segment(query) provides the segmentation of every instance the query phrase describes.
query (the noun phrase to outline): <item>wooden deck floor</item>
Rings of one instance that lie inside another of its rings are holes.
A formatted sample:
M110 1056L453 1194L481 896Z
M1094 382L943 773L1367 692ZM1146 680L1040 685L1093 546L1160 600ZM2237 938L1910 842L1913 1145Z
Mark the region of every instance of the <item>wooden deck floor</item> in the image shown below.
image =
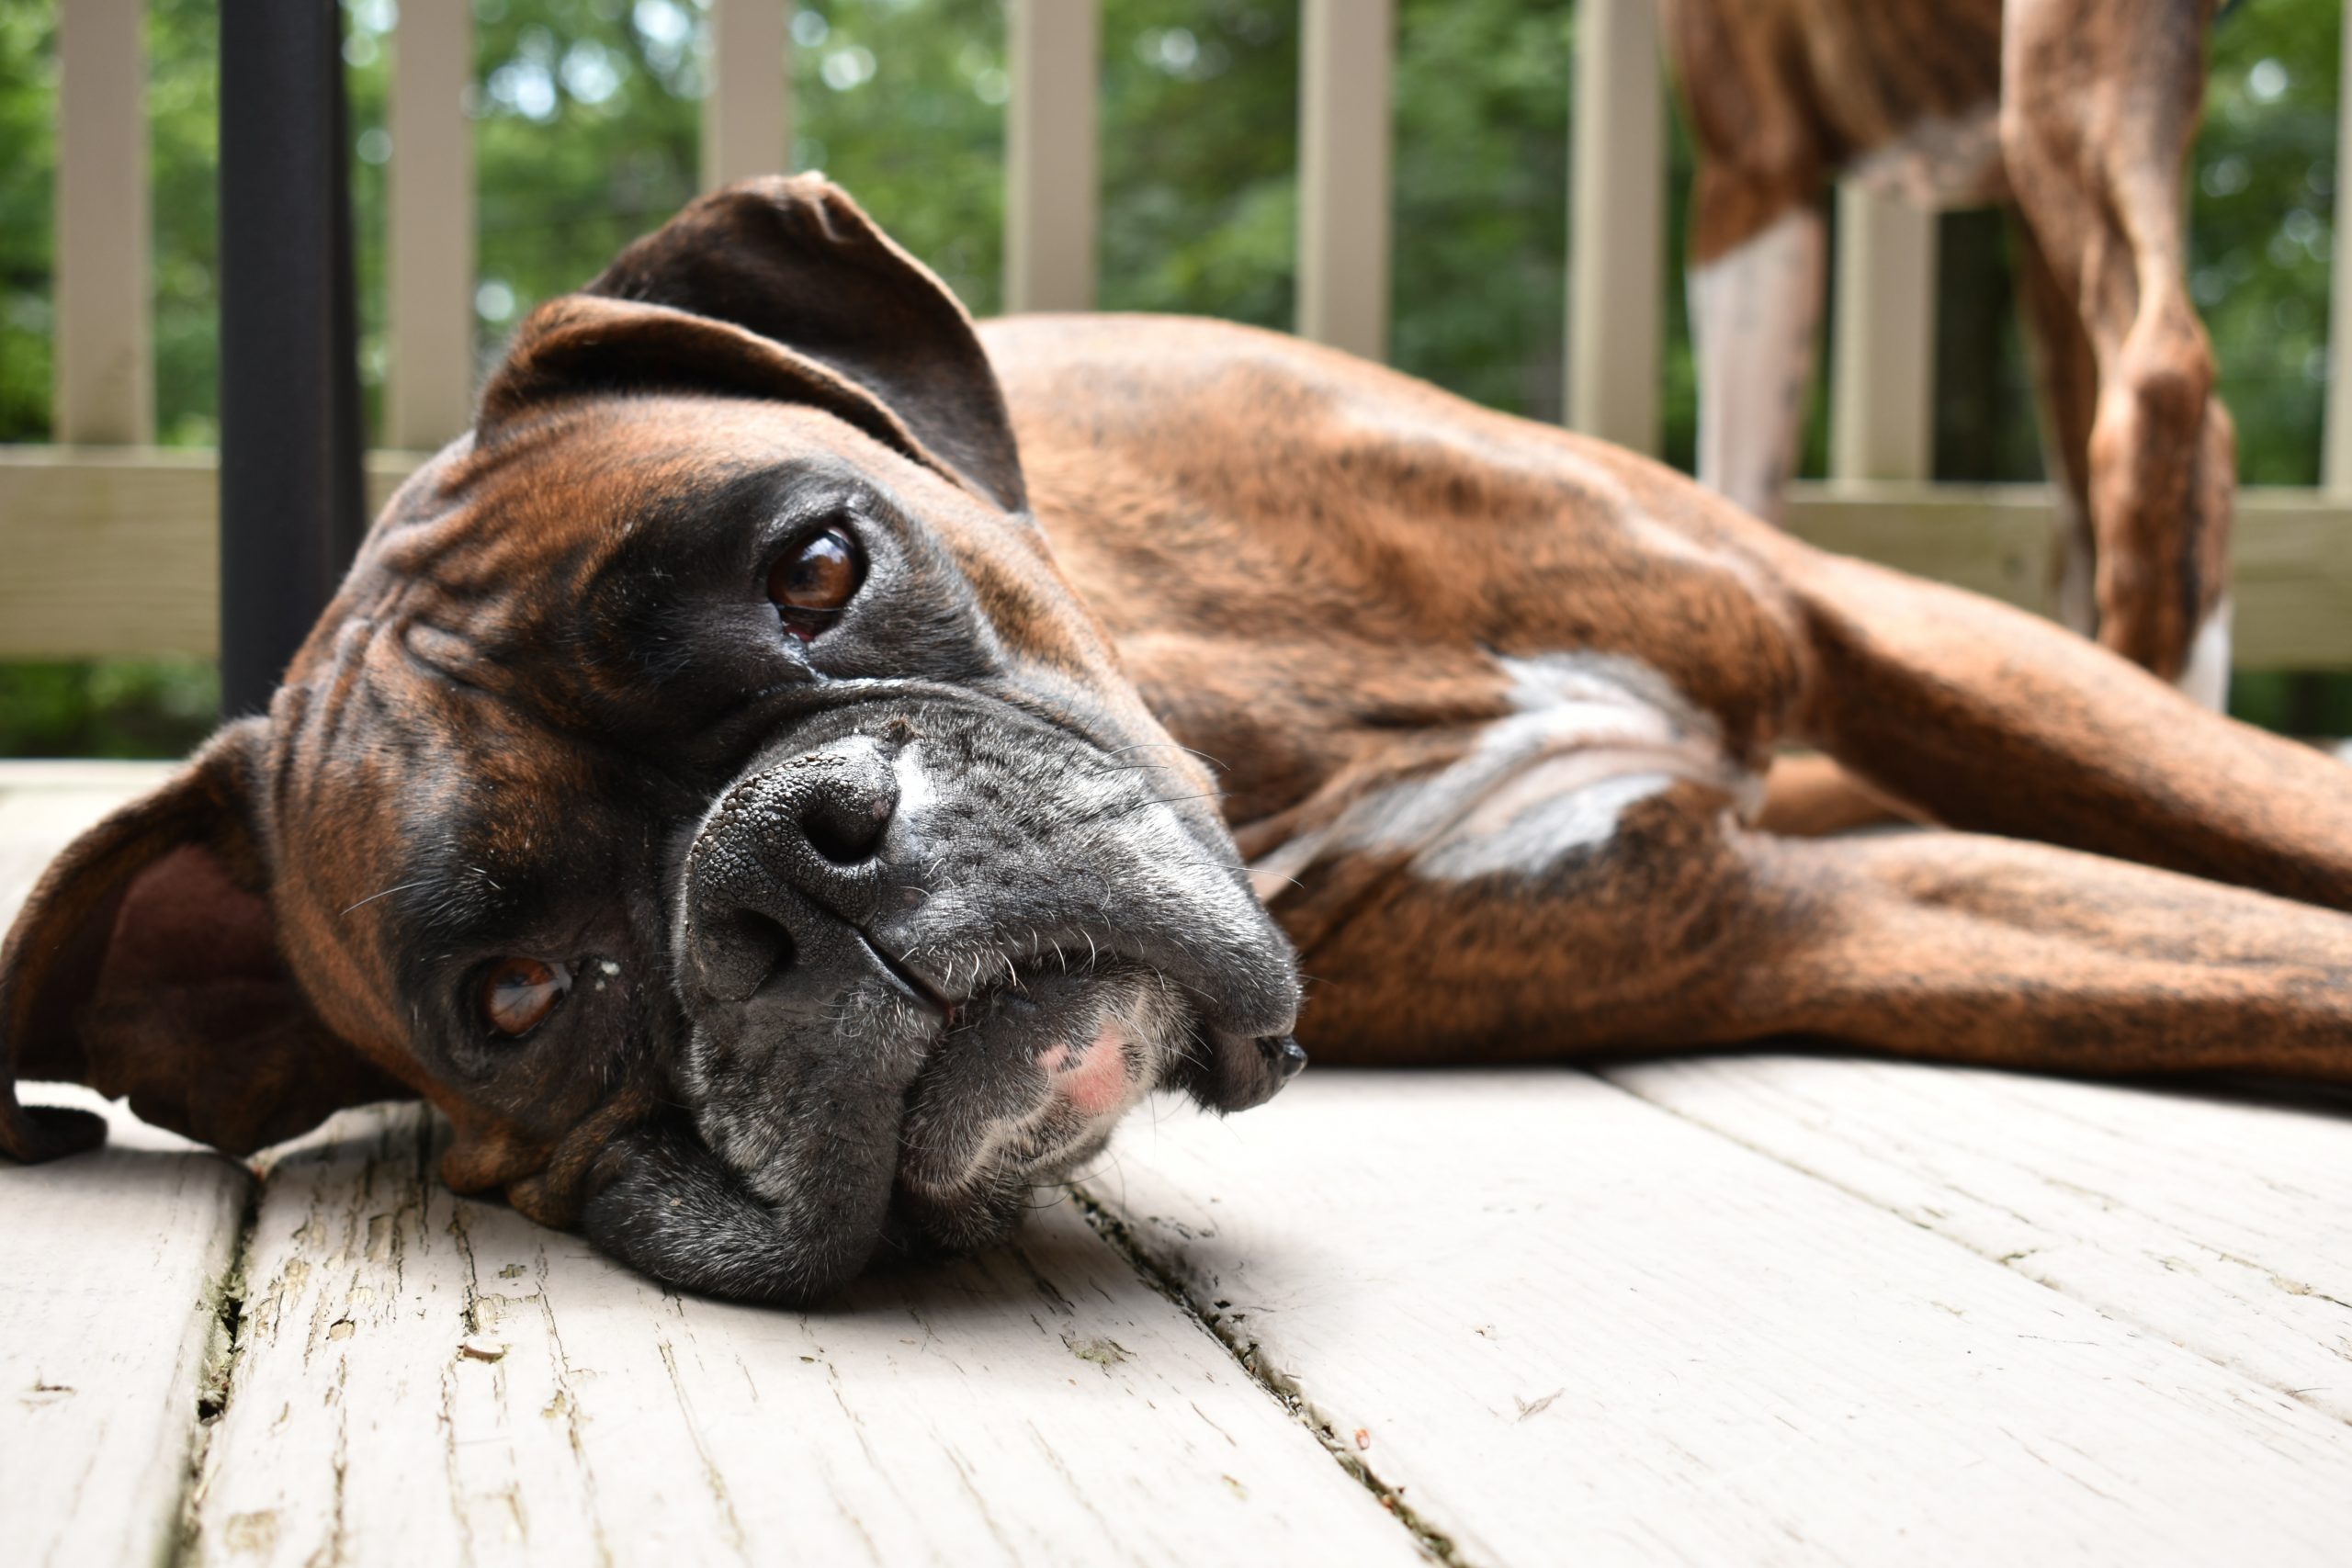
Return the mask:
M2342 1564L2352 1551L2352 1104L2293 1105L1780 1054L1610 1069L1364 1075L1317 1070L1267 1109L1223 1123L1170 1105L1135 1124L1076 1195L1041 1207L1016 1247L942 1272L871 1282L826 1314L764 1312L669 1295L502 1208L452 1198L430 1179L437 1129L413 1108L355 1113L250 1170L121 1119L108 1152L37 1170L0 1167L0 1556L13 1562L2036 1562ZM0 769L0 910L66 835L152 773L64 764Z

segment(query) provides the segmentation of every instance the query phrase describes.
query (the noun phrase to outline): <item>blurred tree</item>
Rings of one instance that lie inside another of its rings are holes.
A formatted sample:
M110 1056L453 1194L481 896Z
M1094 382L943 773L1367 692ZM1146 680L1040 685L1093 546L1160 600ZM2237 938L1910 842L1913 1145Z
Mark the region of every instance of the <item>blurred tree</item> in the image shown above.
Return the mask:
M155 193L153 220L156 428L164 445L207 446L217 438L217 313L218 18L215 0L149 0L151 174Z
M1572 0L1398 0L1392 355L1400 367L1498 408L1556 419L1560 396ZM1107 309L1193 311L1285 327L1293 311L1297 0L1103 0L1102 304ZM477 26L478 314L485 356L531 305L582 280L694 193L705 16L700 0L472 0ZM2340 0L2267 0L2234 9L2215 31L2207 119L2194 169L2192 284L2211 327L2249 483L2311 483L2324 405ZM981 314L1001 301L1003 105L1009 96L1001 0L805 0L794 9L795 164L831 173ZM216 9L212 0L150 0L158 426L167 443L203 444L214 435ZM56 1L0 5L0 441L47 438ZM2026 366L2008 305L2007 239L1997 214L1946 218L1939 308L1938 474L1952 478L2030 479L2041 466ZM209 704L208 667L192 663L0 668L0 751L184 746ZM383 175L395 153L383 107L397 18L396 0L345 0L361 287L363 376L374 420L383 368ZM1678 122L1671 140L1664 454L1690 464L1696 407L1679 261L1690 153ZM2352 690L2261 677L2241 682L2235 697L2251 717L2352 731ZM1805 471L1821 469L1826 400L1816 387ZM107 739L94 714L108 704L136 717Z
M51 239L54 196L56 68L55 14L45 6L0 6L0 441L40 441L50 434L51 310Z

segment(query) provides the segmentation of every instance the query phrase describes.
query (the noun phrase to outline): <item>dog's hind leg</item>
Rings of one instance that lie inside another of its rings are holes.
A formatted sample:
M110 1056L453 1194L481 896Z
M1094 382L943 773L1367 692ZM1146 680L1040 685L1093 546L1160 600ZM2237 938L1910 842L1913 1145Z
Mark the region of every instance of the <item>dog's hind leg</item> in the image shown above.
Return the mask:
M1766 775L1763 799L1757 817L1757 826L1768 831L1806 837L1817 837L1906 820L1908 815L1898 803L1871 787L1827 756L1805 751L1777 756Z
M2352 909L2352 773L2332 757L2221 716L2053 625L1990 601L1759 533L1796 617L1803 685L1790 716L1792 738L1820 748L1877 787L1951 826L2049 841L2342 909Z
M1755 1035L1804 1034L1911 1056L2085 1074L2220 1071L2352 1083L2352 917L2191 877L2042 845L1975 835L1935 831L1828 842L1746 835L1742 849L1766 946L1742 971L1725 1010Z
M1606 842L1468 878L1443 874L1453 845L1392 867L1333 925L1302 924L1302 965L1314 983L1301 1036L1323 1062L1482 1061L1643 1054L1804 1035L1905 1056L2094 1075L2221 1071L2352 1082L2352 917L2188 876L2040 844L1945 830L1811 841L1736 828L1695 786L1678 786L1625 809Z

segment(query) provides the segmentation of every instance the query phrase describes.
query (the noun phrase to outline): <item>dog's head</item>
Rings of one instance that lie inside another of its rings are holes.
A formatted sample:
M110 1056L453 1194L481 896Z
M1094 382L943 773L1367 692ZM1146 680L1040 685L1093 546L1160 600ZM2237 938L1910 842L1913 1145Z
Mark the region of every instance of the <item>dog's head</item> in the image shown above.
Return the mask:
M1003 398L961 307L834 187L809 178L749 183L705 199L525 324L485 391L477 426L397 494L266 715L229 726L175 782L91 830L50 869L0 955L0 1021L14 1076L76 1079L124 1095L142 1116L240 1153L297 1134L341 1105L413 1092L440 1104L457 1127L445 1175L591 1236L663 1279L725 1293L805 1300L857 1273L880 1244L971 1246L1004 1231L1030 1189L1099 1150L1118 1116L1158 1086L1230 1110L1265 1100L1302 1060L1287 1038L1298 998L1289 948L1249 891L1205 773L1148 713L1031 516ZM20 1107L0 1089L0 1150L29 1159L95 1141L90 1119Z

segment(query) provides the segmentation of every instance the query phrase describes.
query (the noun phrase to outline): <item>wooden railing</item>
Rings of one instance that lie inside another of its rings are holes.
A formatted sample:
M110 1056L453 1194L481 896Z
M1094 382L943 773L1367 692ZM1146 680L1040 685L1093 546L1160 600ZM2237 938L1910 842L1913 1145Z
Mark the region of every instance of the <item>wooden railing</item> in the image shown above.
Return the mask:
M141 0L62 0L54 447L0 446L0 659L210 652L215 645L217 500L207 454L153 450ZM2050 610L2057 510L2041 489L1929 484L1935 248L1932 219L1856 188L1840 190L1830 479L1795 492L1790 525L1815 541ZM1653 0L1580 0L1576 71L1566 404L1573 426L1648 452L1658 447L1666 265L1667 100ZM370 462L378 493L468 422L475 363L472 132L464 104L474 67L467 0L406 0L391 39L385 450ZM1296 326L1304 335L1377 358L1387 343L1393 0L1302 0ZM1009 310L1088 310L1095 300L1100 0L1010 0L1005 296ZM2352 399L2331 381L2321 490L2252 491L2242 497L2236 553L2238 660L2245 668L2352 668ZM707 185L779 167L790 144L789 0L710 0L702 175ZM2352 310L2331 321L2332 364L2352 368ZM2334 247L2333 298L2352 300L2352 243ZM2352 169L2352 115L2339 125L2340 168ZM2352 85L2352 28L2341 67Z

